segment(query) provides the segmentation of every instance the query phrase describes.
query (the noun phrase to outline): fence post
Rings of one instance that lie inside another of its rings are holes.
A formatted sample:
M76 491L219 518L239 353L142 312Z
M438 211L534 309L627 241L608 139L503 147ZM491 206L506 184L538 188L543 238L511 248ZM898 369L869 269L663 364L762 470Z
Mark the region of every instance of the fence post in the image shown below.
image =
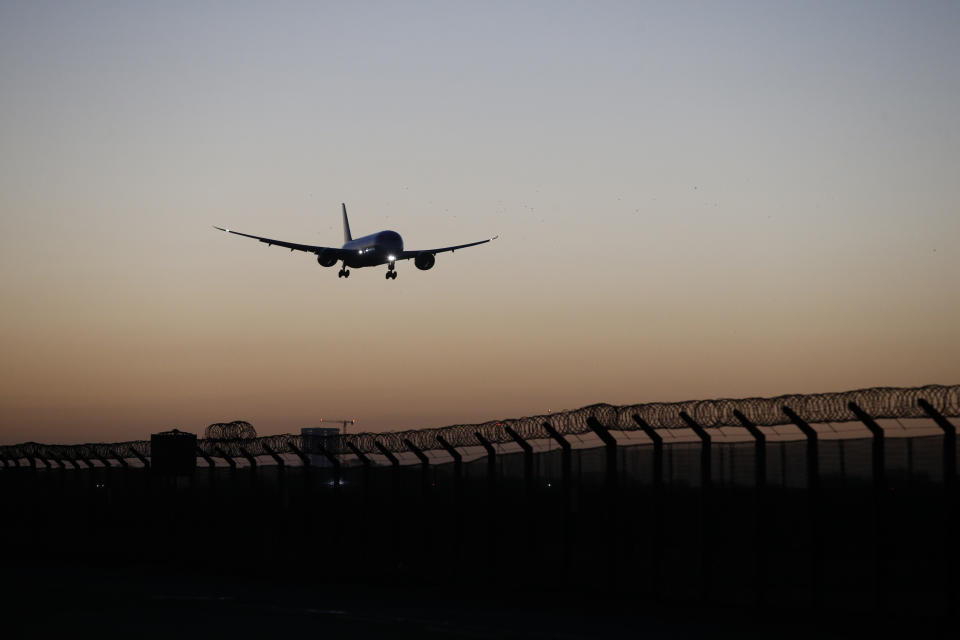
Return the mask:
M352 443L349 441L345 443L348 449L355 455L362 465L363 471L363 501L366 508L369 497L369 481L370 469L372 464L371 460Z
M284 509L288 506L288 497L286 489L286 466L282 457L264 442L261 447L273 460L277 468L278 474L278 482Z
M84 454L78 453L75 461L75 467L85 473L81 473L81 481L86 483L87 500L91 500L91 496L96 496L96 481L95 470L93 465L89 458L83 457ZM85 466L85 468L78 466L76 462L82 462Z
M421 482L422 494L425 501L428 500L430 493L430 470L429 459L423 451L421 450L408 439L404 439L403 442L414 454L420 462L421 466Z
M421 540L424 552L429 552L433 547L433 519L436 515L433 511L433 504L431 498L431 489L429 457L408 439L403 439L403 444L420 460L421 470L422 500L423 500L421 516L422 534Z
M397 457L387 448L383 444L377 441L374 443L380 453L385 456L393 467L399 467L399 461Z
M362 465L362 504L360 516L360 537L363 543L369 542L369 521L370 499L370 471L372 462L356 445L349 441L343 442L349 450L355 455ZM364 562L368 559L364 557Z
M860 408L856 403L851 401L847 404L850 409L856 416L870 431L873 437L872 456L872 464L873 480L875 489L880 490L885 486L884 431L873 418Z
M649 562L652 569L650 575L649 592L658 598L662 595L657 587L661 584L662 568L662 552L664 544L664 504L665 500L664 491L663 457L664 449L662 436L638 415L634 413L632 417L647 437L651 440L653 448L653 464L652 475L654 522L652 541L649 547Z
M236 470L237 468L236 461L230 456L218 445L214 449L215 452L226 461L230 468L232 488L232 490L236 491Z
M524 463L524 506L523 513L525 521L526 538L532 540L537 539L537 515L534 502L533 450L531 445L514 430L507 425L503 425L505 432L522 448ZM527 572L525 577L531 574Z
M54 462L57 466L59 486L60 497L63 498L65 491L65 475L66 468L62 460L58 458L53 458Z
M474 435L477 440L485 450L487 455L487 468L488 494L492 504L496 492L497 479L496 458L496 451L492 444L482 436L481 432L475 432Z
M315 445L321 455L325 457L331 464L333 476L333 484L334 496L339 495L340 489L342 483L341 464L337 455L328 450L323 444L318 441Z
M872 457L873 481L873 489L875 505L876 603L878 611L884 611L887 604L888 575L886 554L887 550L888 522L884 450L884 432L877 422L852 400L847 406L865 426L869 429L873 436Z
M312 468L311 461L308 455L292 441L287 441L287 447L301 460L302 477L302 485L303 494L300 506L304 531L308 536L312 535L314 518L313 507L311 500L312 484Z
M129 464L116 450L111 448L110 451L114 460L115 460L119 463L121 468L125 469L129 469Z
M487 555L486 564L490 576L493 576L498 565L498 537L497 532L498 520L497 487L496 448L478 431L473 433L477 440L485 450L487 455Z
M131 446L130 451L134 457L138 459L146 470L150 468L150 460L135 449Z
M653 449L653 459L652 482L655 489L663 489L663 439L645 420L635 413L632 417L646 436L652 441Z
M288 518L287 512L289 508L289 496L287 488L286 469L285 462L281 456L264 442L262 442L261 447L273 460L277 469L278 490L280 495L280 511L282 515L273 518L276 533L270 553L274 553L273 548L279 547L283 547L283 559L285 561L290 559L289 549L284 545L275 543L276 538L287 536ZM265 482L260 486L265 486Z
M586 421L589 428L597 434L604 444L606 449L606 483L608 492L612 493L616 491L618 485L617 450L617 441L601 423L593 417L588 417Z
M455 495L458 502L462 499L462 456L455 447L451 446L442 436L438 435L435 439L453 459L454 469L454 483Z
M927 400L920 398L918 404L944 432L943 449L943 479L944 485L948 492L952 492L956 485L957 464L956 445L956 429L954 425L930 404Z
M303 481L303 501L306 506L312 487L311 479L312 467L309 456L292 442L288 442L287 445L292 452L300 459L302 467ZM305 513L310 513L310 510L305 508Z
M142 479L142 487L146 495L149 495L150 484L149 477L150 461L132 446L129 448L130 452L136 459L140 461L143 466L142 470L140 473Z
M274 461L279 471L285 469L285 463L281 456L265 443L261 445L264 450Z
M393 555L395 558L403 547L400 537L400 530L397 515L400 511L400 502L398 498L400 495L400 466L399 459L385 446L380 442L375 440L374 444L378 451L387 458L392 468L391 472L392 476L391 489L392 499L389 506L390 516L390 522L391 540Z
M957 553L954 541L957 529L956 476L956 427L926 400L920 397L918 404L944 432L943 445L943 476L945 505L944 506L944 574L943 572L947 615L955 615L958 577L956 573L957 563Z
M379 452L387 458L391 465L393 472L392 493L395 500L398 495L398 484L399 466L400 468L399 460L388 448L378 441L375 441L374 443Z
M762 607L766 605L766 593L768 560L769 534L770 528L768 522L769 515L767 507L766 476L767 463L766 440L765 434L739 410L734 410L733 414L755 440L755 509L756 509L754 550L757 564L756 571L756 582L757 604Z
M701 462L700 466L701 478L701 584L702 590L701 595L702 601L709 601L712 589L712 570L713 552L712 527L713 523L712 510L712 500L711 437L701 425L685 412L681 411L679 415L701 440Z
M532 446L515 431L511 427L504 425L504 429L509 436L521 447L524 455L524 478L525 494L528 500L532 500L533 488L533 451Z
M255 458L244 446L238 446L238 449L247 461L250 466L251 482L251 488L254 492L259 488L258 475L258 466Z
M572 483L572 449L569 442L547 422L543 422L542 426L549 435L561 447L561 491L563 506L563 544L562 567L564 580L570 580L570 565L572 553L573 488Z
M617 456L617 441L600 422L591 416L586 419L587 426L601 439L605 446L606 457L605 488L606 516L608 530L611 532L612 540L607 549L607 578L608 588L612 591L616 590L619 574L618 569L621 546L621 529L618 512L619 492Z
M119 463L122 475L124 492L129 491L130 479L130 470L129 463L125 460L123 456L119 454L115 448L111 447L109 450L112 459Z
M808 515L811 551L810 572L811 606L817 609L822 603L821 567L823 554L822 505L822 499L819 468L819 441L817 431L788 406L784 405L782 411L794 425L798 427L806 438L806 465L808 504Z
M197 455L201 457L208 465L209 479L209 484L208 495L212 501L212 499L216 484L216 465L214 460L201 448L197 445L196 450Z
M441 436L437 435L436 440L453 459L454 469L454 532L453 561L449 566L453 571L452 577L456 578L460 560L463 543L463 500L462 455Z

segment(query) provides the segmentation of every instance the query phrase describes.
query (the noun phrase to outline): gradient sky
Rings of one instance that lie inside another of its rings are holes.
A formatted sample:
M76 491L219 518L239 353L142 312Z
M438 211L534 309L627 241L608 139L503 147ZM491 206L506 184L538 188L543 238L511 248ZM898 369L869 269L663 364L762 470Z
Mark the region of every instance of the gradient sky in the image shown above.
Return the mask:
M325 417L357 416L362 430L432 426L518 416L599 402L624 403L960 382L960 4L953 2L471 2L401 3L1 2L0 10L0 443L126 440L174 427L199 433L210 422L246 418L263 434L294 432ZM211 224L297 242L340 246L339 202L347 202L355 235L392 227L412 250L502 236L492 244L442 256L428 273L401 262L397 281L385 281L382 268L355 270L348 282L304 255L216 232Z

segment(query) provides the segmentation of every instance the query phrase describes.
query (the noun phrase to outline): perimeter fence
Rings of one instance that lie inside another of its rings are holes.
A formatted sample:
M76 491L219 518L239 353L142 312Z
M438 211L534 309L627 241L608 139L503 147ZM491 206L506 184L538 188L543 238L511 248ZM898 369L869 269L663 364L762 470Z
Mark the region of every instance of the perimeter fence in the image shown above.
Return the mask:
M785 395L769 398L721 399L627 405L596 404L573 410L482 423L378 433L360 432L317 441L331 454L343 455L423 452L517 442L517 437L527 441L552 439L554 433L564 436L577 436L596 432L597 423L607 431L626 432L690 429L695 425L706 430L751 425L767 427L789 425L858 422L865 415L875 419L896 419L931 418L930 408L943 416L960 416L960 385L930 385L916 388L881 387L834 393ZM151 444L149 439L117 443L92 443L77 445L56 445L28 443L0 447L0 460L6 465L15 465L21 461L99 461L102 465L111 460L151 458ZM299 454L305 450L304 436L296 434L249 437L252 430L249 423L212 424L207 430L207 438L198 440L199 453L212 457L246 458L287 453Z
M205 439L180 432L156 434L161 440L75 445L24 444L0 447L0 540L8 562L155 562L200 568L285 571L332 581L406 583L419 581L502 589L517 586L640 595L657 599L802 607L886 608L891 605L949 613L960 609L957 584L960 575L956 431L949 418L960 415L960 385L876 388L837 393L614 406L600 403L572 411L433 429L323 436L280 435L256 437L249 423L211 424Z

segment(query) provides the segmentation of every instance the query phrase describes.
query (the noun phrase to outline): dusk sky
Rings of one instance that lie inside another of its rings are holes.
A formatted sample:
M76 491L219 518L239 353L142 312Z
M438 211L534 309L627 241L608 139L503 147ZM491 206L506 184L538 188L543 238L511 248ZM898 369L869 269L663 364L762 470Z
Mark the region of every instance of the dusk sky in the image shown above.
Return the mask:
M0 445L26 441L62 443L140 439L170 427L200 433L208 423L245 418L262 434L297 432L324 417L356 416L360 430L439 426L526 415L599 402L631 403L960 382L960 2L229 2L0 2ZM493 243L440 256L430 272L400 262L398 280L384 280L385 267L355 270L347 281L312 257L214 231L211 224L296 242L340 246L340 202L349 207L354 236L388 228L401 232L408 250L464 243L501 234Z

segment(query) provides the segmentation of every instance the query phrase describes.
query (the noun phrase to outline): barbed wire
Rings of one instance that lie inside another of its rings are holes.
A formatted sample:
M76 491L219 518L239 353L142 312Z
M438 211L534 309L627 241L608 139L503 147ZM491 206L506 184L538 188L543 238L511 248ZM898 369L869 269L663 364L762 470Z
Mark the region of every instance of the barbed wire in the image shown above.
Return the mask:
M205 431L205 438L221 440L224 439L252 439L258 436L253 426L248 422L240 420L236 420L228 423L215 423L208 425Z
M785 395L769 398L722 399L628 405L596 404L574 410L474 424L462 424L436 428L376 433L366 432L331 436L323 441L328 453L340 455L353 453L353 448L365 454L378 454L384 449L393 453L410 452L409 443L423 451L442 449L438 436L455 448L477 447L481 445L478 435L488 442L498 444L514 442L507 427L525 440L547 439L549 435L542 425L546 423L562 435L580 435L592 431L587 420L593 418L611 431L635 431L641 429L634 416L658 430L688 428L680 413L685 413L706 429L742 425L733 412L738 411L758 426L777 426L791 423L782 409L787 406L809 423L848 422L858 420L848 405L852 402L874 418L917 418L927 416L917 401L923 398L945 416L960 416L960 385L929 385L911 388L880 387L835 393ZM207 428L207 438L196 441L198 449L209 457L241 457L304 452L303 437L296 434L257 437L250 423L237 421L232 423L216 423ZM150 458L150 441L132 441L112 444L46 445L33 442L0 447L0 460L111 460L134 457Z

